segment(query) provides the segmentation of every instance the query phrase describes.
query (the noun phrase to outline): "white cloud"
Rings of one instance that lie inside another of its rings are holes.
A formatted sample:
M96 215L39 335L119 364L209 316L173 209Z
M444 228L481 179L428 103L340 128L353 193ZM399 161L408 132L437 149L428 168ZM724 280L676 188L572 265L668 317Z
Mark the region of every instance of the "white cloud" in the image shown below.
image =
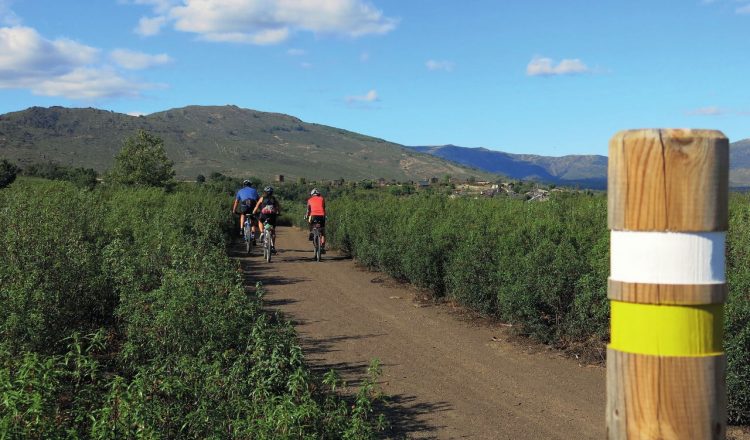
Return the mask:
M433 71L448 71L448 72L452 71L455 66L455 63L448 61L440 61L430 59L425 64L428 70Z
M276 44L285 40L295 31L306 31L318 34L332 34L356 37L373 34L384 34L394 29L398 20L386 16L379 10L364 0L183 0L176 2L169 0L132 0L133 3L153 5L155 13L163 20L155 23L156 18L142 19L138 28L144 35L151 31L152 36L167 21L171 21L176 30L197 34L205 41L243 43L263 45Z
M0 28L0 82L24 80L34 81L37 77L68 72L75 67L92 63L97 57L100 50L66 39L48 40L42 37L34 28L17 26Z
M687 115L692 116L750 116L750 112L746 109L734 109L715 106L709 106L695 109L686 112Z
M301 49L293 48L291 48L287 50L287 54L290 56L302 56L306 54L307 53L305 50Z
M127 115L136 117L145 116L146 114L147 113L136 111L131 111L133 112L128 112L126 113Z
M117 49L111 52L110 57L114 62L125 69L138 70L171 63L173 60L168 54L162 54L152 55L140 52L123 49Z
M550 76L590 73L591 69L587 66L579 59L564 59L555 65L554 59L543 57L538 57L533 58L527 66L526 72L528 76Z
M123 78L114 68L106 66L97 66L100 50L68 39L61 38L53 40L44 38L34 28L19 26L14 27L0 27L0 89L26 89L37 95L58 96L80 100L87 100L120 96L136 96L143 90L153 85L139 83Z
M750 0L728 0L724 1L718 0L702 0L701 3L705 5L709 5L723 3L733 5L735 13L742 15L746 15L750 14Z
M379 98L376 90L373 89L362 95L347 96L345 99L347 103L370 103L375 102L379 100Z
M162 16L158 16L154 17L143 17L139 20L139 24L134 30L135 33L144 36L151 36L159 34L161 32L161 28L167 23L166 17Z
M60 96L76 100L89 100L127 96L135 97L143 90L151 86L135 83L121 77L112 68L89 68L81 67L66 74L44 80L32 86L31 90L33 94L48 96Z
M727 114L728 112L727 110L716 106L708 106L688 111L687 114L693 116L719 116Z

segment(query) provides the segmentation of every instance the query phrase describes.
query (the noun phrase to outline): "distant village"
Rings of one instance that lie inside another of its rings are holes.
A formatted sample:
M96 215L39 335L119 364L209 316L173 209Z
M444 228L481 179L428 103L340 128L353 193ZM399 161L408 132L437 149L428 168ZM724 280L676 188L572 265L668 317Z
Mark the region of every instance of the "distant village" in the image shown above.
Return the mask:
M495 182L472 179L462 180L447 176L443 178L433 177L416 181L400 182L394 179L389 180L384 178L380 178L376 180L346 181L344 178L321 182L333 187L352 186L367 188L379 187L408 188L404 193L408 193L438 189L451 189L450 198L465 197L484 197L488 198L502 196L523 199L527 201L547 201L553 193L575 192L579 190L559 187L553 184L545 184L533 181L521 181ZM274 180L279 183L284 183L284 175L277 175Z

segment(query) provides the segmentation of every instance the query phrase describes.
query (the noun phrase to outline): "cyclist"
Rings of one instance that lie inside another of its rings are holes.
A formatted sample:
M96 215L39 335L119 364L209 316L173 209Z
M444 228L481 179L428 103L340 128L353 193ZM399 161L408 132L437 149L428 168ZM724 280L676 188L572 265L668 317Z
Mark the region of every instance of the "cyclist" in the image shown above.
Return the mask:
M263 191L263 194L255 206L252 212L254 214L259 211L258 222L261 234L263 233L264 229L263 225L266 221L273 227L272 234L274 246L272 248L272 252L276 254L276 236L275 231L277 218L281 211L279 202L273 195L273 186L266 186Z
M309 240L313 239L312 229L315 223L320 224L321 242L321 253L325 253L325 225L326 219L325 204L325 200L318 189L313 189L310 194L311 196L307 202L307 207L306 216L310 229Z
M252 227L252 232L255 233L256 231L255 223L252 219L252 214L259 197L258 193L251 181L247 179L243 181L243 187L237 191L232 210L233 214L238 214L237 209L239 205L240 223L240 236L243 236L245 216L247 215L251 216L249 220Z

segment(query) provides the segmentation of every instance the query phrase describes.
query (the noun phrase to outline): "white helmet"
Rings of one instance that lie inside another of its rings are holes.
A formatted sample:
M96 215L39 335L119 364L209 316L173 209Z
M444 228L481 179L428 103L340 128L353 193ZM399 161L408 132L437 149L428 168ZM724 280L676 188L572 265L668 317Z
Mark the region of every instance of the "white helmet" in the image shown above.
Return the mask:
M310 194L311 196L320 195L320 191L316 188L312 190Z

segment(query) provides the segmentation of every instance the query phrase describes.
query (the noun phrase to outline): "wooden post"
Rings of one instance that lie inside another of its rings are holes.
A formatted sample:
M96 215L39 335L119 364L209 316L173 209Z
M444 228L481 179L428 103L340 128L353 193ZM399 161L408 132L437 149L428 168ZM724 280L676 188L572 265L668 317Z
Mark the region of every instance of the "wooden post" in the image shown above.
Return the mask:
M725 356L723 352L723 305L727 296L724 249L728 218L728 140L721 132L709 130L648 129L618 132L609 143L608 222L611 233L611 270L608 293L611 304L611 341L607 351L607 431L610 440L639 439L724 439L726 432Z

